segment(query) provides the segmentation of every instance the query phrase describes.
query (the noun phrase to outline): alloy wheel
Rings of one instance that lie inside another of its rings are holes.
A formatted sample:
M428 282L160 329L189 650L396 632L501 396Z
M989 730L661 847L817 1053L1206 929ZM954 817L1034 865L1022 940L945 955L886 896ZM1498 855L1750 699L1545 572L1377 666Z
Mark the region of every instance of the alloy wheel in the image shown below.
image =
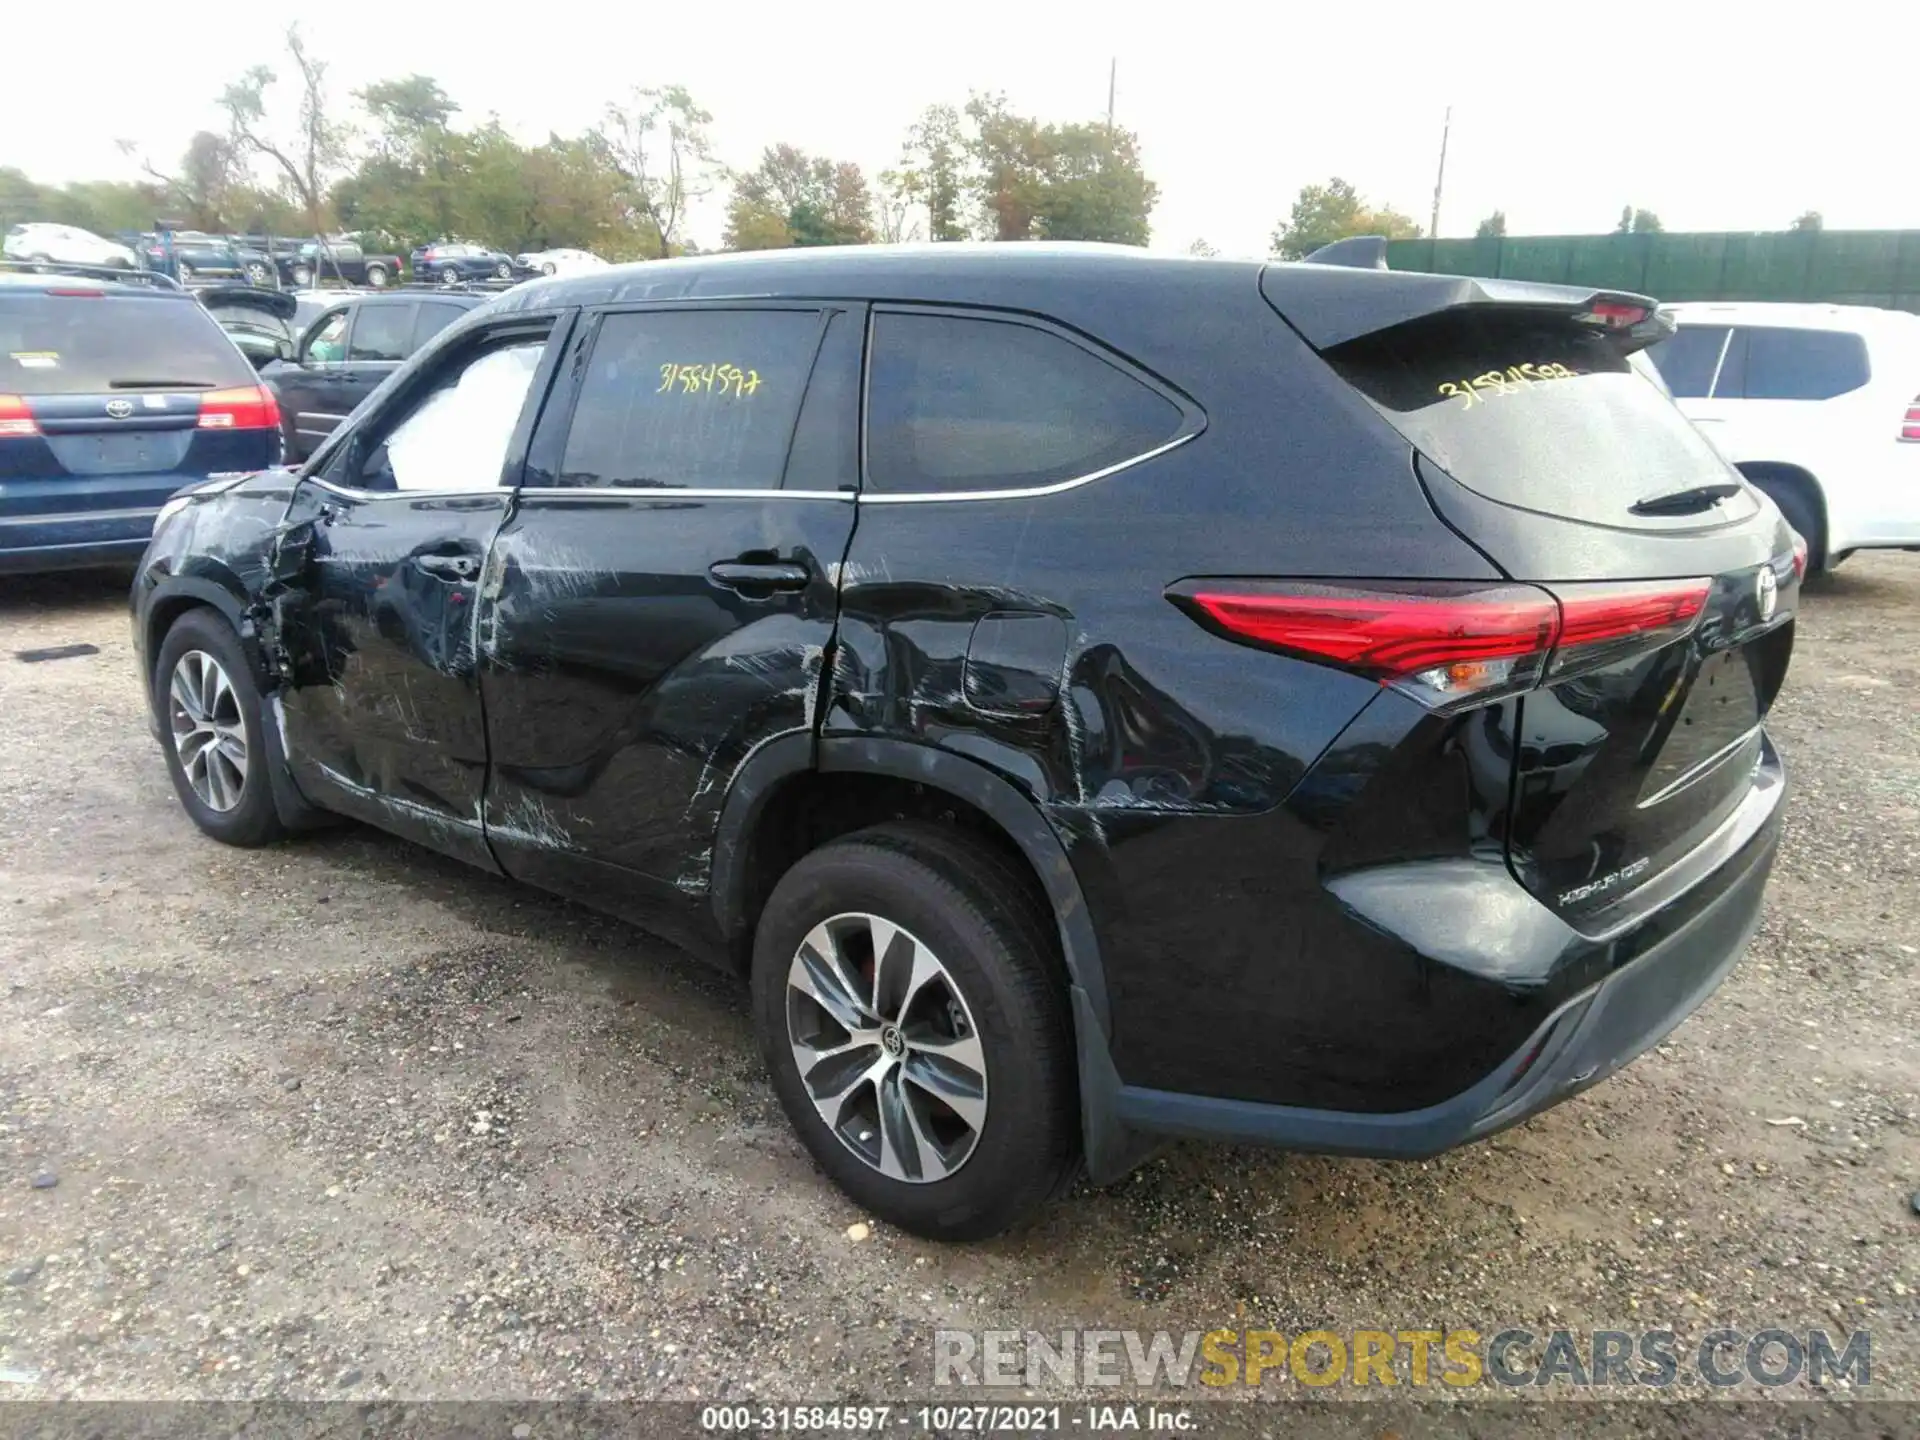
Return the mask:
M193 650L183 653L174 668L169 687L169 716L174 745L188 782L201 802L214 812L225 813L240 804L248 771L248 745L238 694L220 662L206 651Z
M883 1175L913 1184L944 1180L964 1165L976 1147L988 1113L985 1054L967 1002L955 978L929 947L903 928L877 915L856 912L832 916L809 931L789 964L786 997L788 1039L803 1086L821 1118L847 1148Z

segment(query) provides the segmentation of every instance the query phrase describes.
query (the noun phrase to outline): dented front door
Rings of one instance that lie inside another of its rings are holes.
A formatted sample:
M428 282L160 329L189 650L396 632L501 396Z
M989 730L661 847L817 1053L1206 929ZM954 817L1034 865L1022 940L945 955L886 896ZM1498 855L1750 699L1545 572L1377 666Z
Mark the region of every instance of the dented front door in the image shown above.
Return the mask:
M579 377L577 393L549 403L514 510L497 535L482 588L479 642L492 767L485 805L488 839L507 873L615 909L651 915L660 892L705 895L716 820L734 770L759 746L782 735L809 734L836 615L836 576L853 529L860 315L844 308L717 305L608 312L583 325L564 373Z
M507 508L511 492L445 495L351 493L308 480L297 488L287 522L305 540L298 574L286 576L289 604L281 607L287 685L281 691L289 762L301 791L324 805L487 868L496 868L486 848L479 819L488 759L474 661L474 604L487 547Z

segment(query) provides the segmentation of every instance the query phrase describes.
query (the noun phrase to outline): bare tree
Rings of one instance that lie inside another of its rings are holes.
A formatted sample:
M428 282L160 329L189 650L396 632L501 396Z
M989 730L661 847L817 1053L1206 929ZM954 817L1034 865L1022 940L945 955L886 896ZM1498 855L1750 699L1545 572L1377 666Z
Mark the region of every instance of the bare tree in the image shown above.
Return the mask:
M671 255L691 202L709 192L716 169L707 132L712 116L697 105L683 85L637 88L629 105L609 104L600 132L609 156L625 183L632 212L656 232L659 259Z
M268 114L268 93L278 81L273 68L256 64L223 91L218 103L228 115L231 144L242 157L265 157L302 209L309 227L317 233L323 229L328 181L346 159L349 127L329 117L326 83L327 64L309 53L295 24L286 31L286 46L298 77L299 95L292 125L276 125Z
M919 176L911 171L888 170L880 173L874 207L876 238L883 243L917 242L923 239L924 231L916 212L920 208L923 185Z

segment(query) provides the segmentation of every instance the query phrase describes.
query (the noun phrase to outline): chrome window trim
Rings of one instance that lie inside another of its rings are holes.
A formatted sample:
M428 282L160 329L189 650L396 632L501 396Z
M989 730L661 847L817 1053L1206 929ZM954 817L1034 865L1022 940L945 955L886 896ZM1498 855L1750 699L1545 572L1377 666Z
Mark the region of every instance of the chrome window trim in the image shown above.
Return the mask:
M787 490L779 489L711 487L687 488L594 486L522 486L516 493L524 495L589 497L612 495L621 497L666 500L685 498L713 499L728 498L763 500L823 500L850 503L857 499L852 491Z
M1039 486L986 490L943 492L861 493L858 498L861 504L945 503L975 501L1002 501L1043 497L1062 493L1094 482L1159 457L1198 437L1200 430L1190 430L1150 450L1083 475Z
M499 485L468 490L400 489L374 491L345 486L316 475L303 475L300 482L348 498L359 500L382 500L397 499L418 500L424 498L474 498L496 496L512 496L515 492L512 488Z

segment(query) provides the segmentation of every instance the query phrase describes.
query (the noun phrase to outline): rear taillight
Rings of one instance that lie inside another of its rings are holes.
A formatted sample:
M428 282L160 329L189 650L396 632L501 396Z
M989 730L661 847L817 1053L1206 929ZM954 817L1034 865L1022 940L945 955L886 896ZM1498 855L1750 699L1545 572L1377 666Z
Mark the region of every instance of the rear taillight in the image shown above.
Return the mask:
M1917 396L1912 404L1906 409L1903 423L1899 439L1904 442L1920 442L1920 396Z
M1804 580L1807 569L1809 550L1808 541L1796 531L1793 531L1792 568L1796 581Z
M277 429L280 424L280 412L274 393L264 385L205 392L201 397L201 408L198 422L199 428L216 429Z
M0 394L0 438L23 438L37 436L40 432L25 398L17 395Z
M1711 582L1693 580L1565 585L1552 592L1533 585L1418 584L1378 583L1363 586L1272 582L1190 582L1171 591L1169 597L1205 625L1229 638L1347 669L1407 694L1433 709L1443 709L1525 689L1659 648L1690 632L1704 608Z
M1611 329L1628 328L1639 324L1646 320L1652 312L1646 306L1622 301L1599 300L1575 318L1582 323L1598 325Z

